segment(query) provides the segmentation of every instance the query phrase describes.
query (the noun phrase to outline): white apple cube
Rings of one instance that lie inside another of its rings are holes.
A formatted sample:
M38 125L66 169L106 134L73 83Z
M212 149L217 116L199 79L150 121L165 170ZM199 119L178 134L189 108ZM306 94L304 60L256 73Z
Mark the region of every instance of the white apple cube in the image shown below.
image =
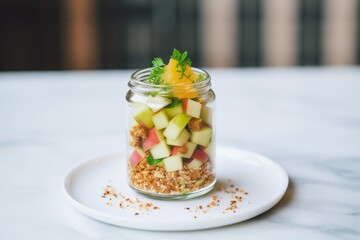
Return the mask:
M138 147L134 149L131 154L129 160L130 164L132 168L136 166L145 156L146 155L144 151L140 148L139 149Z
M200 117L203 121L211 126L212 126L213 122L213 112L212 108L208 107L204 105L203 105L201 111L201 113Z
M165 169L167 172L171 172L181 170L183 169L183 162L181 157L179 156L172 156L168 157L163 160L165 168Z
M133 102L131 109L133 118L142 126L148 129L150 129L155 126L152 120L153 113L152 111L146 104L140 103L135 102L134 104Z
M198 144L202 146L207 147L209 144L211 140L212 134L212 129L209 127L203 127L201 130L197 131L195 131L191 132L191 142Z
M182 105L180 104L176 106L171 108L165 108L165 111L167 115L169 118L170 119L174 118L177 115L183 113Z
M161 140L164 139L162 132L154 127L148 131L148 135L146 139L143 142L142 147L144 151L146 151L159 143L160 143Z
M192 159L191 162L190 162L186 165L188 169L192 169L201 167L203 163L203 162L197 159Z
M187 142L190 137L190 133L185 129L183 129L179 135L175 140L173 140L169 138L166 139L166 141L168 145L177 146L182 146Z
M151 148L150 151L154 159L159 159L164 158L170 156L171 152L171 151L170 147L166 144L165 139L159 143Z
M167 98L156 95L157 96L149 96L147 99L146 103L148 107L150 107L153 112L157 112L158 111L167 105L171 103L171 100Z
M185 114L182 113L177 115L172 119L170 121L164 132L164 136L169 139L174 140L179 136L182 131L186 126L189 121L190 121L191 117Z
M172 150L172 151L171 155L175 155L186 158L191 158L196 148L197 144L191 142L187 142L182 146L175 146Z
M202 104L199 103L193 100L189 99L186 99L182 101L183 112L190 116L195 118L199 118L201 113Z
M152 116L152 120L154 124L157 129L163 129L167 127L169 122L169 119L165 112L166 111L160 111L158 112Z
M202 150L209 156L211 156L209 157L215 156L214 141L211 141L207 147L202 147Z

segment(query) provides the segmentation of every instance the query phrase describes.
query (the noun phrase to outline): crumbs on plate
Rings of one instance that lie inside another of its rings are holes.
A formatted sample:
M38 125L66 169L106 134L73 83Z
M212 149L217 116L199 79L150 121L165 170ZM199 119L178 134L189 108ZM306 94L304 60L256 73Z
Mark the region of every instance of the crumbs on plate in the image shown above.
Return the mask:
M148 214L153 210L157 210L161 209L157 206L156 206L151 202L146 202L142 201L137 197L134 199L132 199L123 195L122 193L116 193L116 191L114 187L110 185L106 185L103 189L103 193L101 197L107 199L106 206L111 206L115 205L111 202L115 199L119 200L118 201L117 206L122 209L133 209L134 211L134 215L137 216L141 214L143 215L144 213Z
M194 208L186 207L184 209L189 212L198 214L198 215L194 215L195 220L201 214L206 214L214 208L218 209L222 209L222 213L225 214L229 212L236 213L236 211L240 206L241 203L243 203L243 198L250 193L236 186L232 182L230 178L227 185L217 188L216 194L211 195L211 201L205 204L200 204ZM249 200L247 203L250 204Z
M249 193L243 189L237 187L232 183L231 179L228 179L226 186L222 186L217 188L214 194L212 194L208 202L200 204L193 208L186 206L183 209L188 212L194 214L192 219L198 219L199 216L209 213L213 209L221 210L223 214L230 213L236 213L236 212L244 201L244 199ZM112 185L106 185L103 189L101 197L107 200L106 203L107 206L116 206L122 209L132 209L134 212L134 216L145 215L143 214L149 215L149 213L160 209L160 207L149 201L142 201L137 197L133 199L123 195L121 192L117 193L115 189ZM251 202L246 200L247 204L251 204ZM116 200L116 203L112 202Z

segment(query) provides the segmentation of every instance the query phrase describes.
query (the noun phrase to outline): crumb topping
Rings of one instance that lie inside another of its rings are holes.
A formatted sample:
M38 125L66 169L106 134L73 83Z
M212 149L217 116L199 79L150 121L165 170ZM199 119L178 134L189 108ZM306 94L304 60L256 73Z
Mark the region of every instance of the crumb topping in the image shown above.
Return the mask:
M210 161L208 161L203 164L198 168L188 169L184 166L183 170L168 172L162 167L156 166L151 166L147 163L146 159L142 159L134 168L129 168L129 177L131 185L136 188L147 191L148 192L164 194L172 194L185 193L197 190L202 188L212 183L215 178Z
M132 140L130 144L134 147L139 147L141 146L143 141L147 138L148 134L146 129L143 127L139 125L134 125L130 131L130 135L132 138Z
M188 123L189 130L192 131L197 131L201 130L203 123L201 118L192 118Z

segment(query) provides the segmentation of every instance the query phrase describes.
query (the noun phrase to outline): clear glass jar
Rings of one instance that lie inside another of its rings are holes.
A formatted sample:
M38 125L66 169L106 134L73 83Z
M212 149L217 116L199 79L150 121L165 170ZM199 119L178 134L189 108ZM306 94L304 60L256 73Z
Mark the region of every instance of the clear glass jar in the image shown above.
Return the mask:
M211 88L211 79L209 74L202 69L192 68L193 72L203 76L203 80L191 84L167 85L154 85L146 82L151 72L151 68L146 68L133 73L128 84L129 90L126 96L128 103L127 148L127 164L128 184L137 192L153 198L168 199L187 199L202 195L210 191L214 186L216 181L215 166L215 123L214 119L215 109L215 95Z

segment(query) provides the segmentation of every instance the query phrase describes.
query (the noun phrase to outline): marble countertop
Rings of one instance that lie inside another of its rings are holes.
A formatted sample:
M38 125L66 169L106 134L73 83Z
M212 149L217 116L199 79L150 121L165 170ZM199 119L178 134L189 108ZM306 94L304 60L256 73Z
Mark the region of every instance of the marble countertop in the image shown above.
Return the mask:
M253 239L359 239L360 233L360 68L293 68L289 69L208 69L213 79L213 88L217 95L217 135L219 143L258 152L269 157L284 167L290 178L290 184L284 198L271 210L251 220L230 226L207 230L187 232L154 232L133 230L109 225L91 219L77 212L67 203L62 190L62 180L66 172L75 164L95 156L117 151L124 145L124 133L126 105L124 100L130 71L48 72L0 73L0 239L186 239L190 237L194 239Z

